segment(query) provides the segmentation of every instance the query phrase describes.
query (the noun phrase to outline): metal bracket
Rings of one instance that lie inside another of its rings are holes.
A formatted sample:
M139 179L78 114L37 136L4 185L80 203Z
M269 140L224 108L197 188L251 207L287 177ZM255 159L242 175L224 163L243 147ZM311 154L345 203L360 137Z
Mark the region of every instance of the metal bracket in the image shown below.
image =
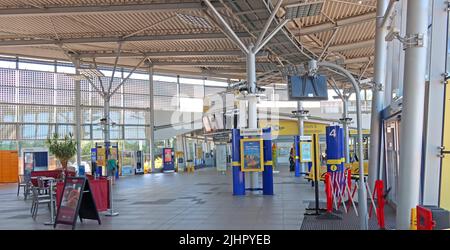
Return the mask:
M383 91L384 90L384 86L382 84L378 83L376 83L374 82L372 86L373 90Z
M343 124L351 124L353 119L349 117L344 117L346 118L340 118L339 121Z
M444 79L442 83L444 84L448 83L447 82L450 78L449 74L450 73L446 72L440 75L444 78Z
M440 149L440 154L437 155L437 157L441 158L445 158L446 153L447 154L450 154L450 151L446 151L445 148L445 146L436 147L438 148L439 151Z
M303 110L300 110L292 111L292 116L290 116L294 118L309 119L307 118L311 115L309 115L309 111L307 110L301 109Z
M418 33L420 34L413 34L408 36L402 37L398 37L399 41L403 44L403 50L414 47L424 47L425 45L425 35L422 33Z

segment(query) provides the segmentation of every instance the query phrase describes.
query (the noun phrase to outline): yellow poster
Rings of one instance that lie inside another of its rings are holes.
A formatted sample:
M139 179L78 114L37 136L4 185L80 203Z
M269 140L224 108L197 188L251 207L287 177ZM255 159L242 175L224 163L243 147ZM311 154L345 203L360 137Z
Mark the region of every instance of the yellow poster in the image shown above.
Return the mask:
M103 148L97 148L97 166L105 166L106 158L105 149Z

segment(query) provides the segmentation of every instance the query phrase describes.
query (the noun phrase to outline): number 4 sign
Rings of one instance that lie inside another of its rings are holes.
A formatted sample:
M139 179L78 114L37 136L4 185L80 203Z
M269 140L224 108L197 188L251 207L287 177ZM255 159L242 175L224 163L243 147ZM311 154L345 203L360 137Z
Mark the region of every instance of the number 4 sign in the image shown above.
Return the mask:
M330 131L329 136L336 137L336 129L334 128Z

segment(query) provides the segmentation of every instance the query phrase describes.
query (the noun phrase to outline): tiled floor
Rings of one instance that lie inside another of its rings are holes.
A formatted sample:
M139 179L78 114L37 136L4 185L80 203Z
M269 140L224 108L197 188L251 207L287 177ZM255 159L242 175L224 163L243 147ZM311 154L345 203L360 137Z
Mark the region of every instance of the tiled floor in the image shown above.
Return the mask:
M264 196L260 194L248 194L244 196L232 196L231 173L226 174L218 173L214 168L197 170L194 174L180 173L151 174L140 176L121 177L115 186L115 208L120 214L115 217L108 217L101 215L102 224L98 225L96 221L86 220L82 223L77 223L77 229L205 229L300 229L303 218L304 209L314 197L314 189L302 178L296 178L286 168L274 175L274 196ZM36 221L32 219L29 210L31 205L30 201L24 201L22 196L16 198L17 184L0 185L0 229L52 229L51 225L46 227L43 223L49 220L49 213L47 208L40 209ZM56 229L71 229L67 226L58 225Z

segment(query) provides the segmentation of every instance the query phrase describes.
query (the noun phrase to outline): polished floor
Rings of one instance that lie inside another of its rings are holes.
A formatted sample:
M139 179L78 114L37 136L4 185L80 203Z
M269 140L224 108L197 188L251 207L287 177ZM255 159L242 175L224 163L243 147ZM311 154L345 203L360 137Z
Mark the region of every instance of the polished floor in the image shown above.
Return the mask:
M309 183L302 178L297 178L285 168L280 167L280 172L274 174L274 196L264 196L260 194L248 194L244 196L232 196L231 173L222 174L211 168L197 170L193 173L179 173L150 174L138 176L121 177L114 186L115 198L115 210L121 214L115 217L108 217L101 215L102 224L100 225L95 221L86 220L82 223L78 222L76 229L159 229L163 230L172 229L202 230L217 229L221 230L232 229L252 230L257 229L272 229L277 230L288 229L299 230L301 226L305 209L314 198L314 190ZM0 184L0 229L54 229L43 224L51 219L47 207L40 209L37 217L34 221L30 214L31 200L24 201L22 196L16 197L17 184ZM70 229L70 226L58 225L56 229Z

